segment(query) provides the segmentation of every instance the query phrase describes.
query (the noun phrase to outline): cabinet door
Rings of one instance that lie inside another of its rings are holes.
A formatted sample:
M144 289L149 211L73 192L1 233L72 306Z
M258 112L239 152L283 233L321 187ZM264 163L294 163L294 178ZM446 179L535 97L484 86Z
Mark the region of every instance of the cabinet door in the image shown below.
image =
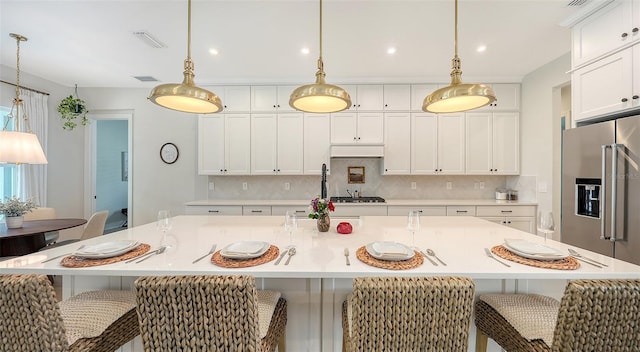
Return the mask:
M348 144L355 143L357 139L357 114L353 112L346 113L339 113L331 114L331 144Z
M233 175L246 175L250 174L251 146L251 123L249 114L227 114L225 117L225 144L226 174Z
M465 134L464 113L457 114L444 114L438 116L438 168L442 173L449 174L463 174L465 166Z
M198 119L198 173L201 175L218 175L224 173L225 163L225 117L223 113L216 115L201 115Z
M272 175L276 173L277 163L277 119L276 114L251 114L251 175Z
M411 106L411 85L384 85L384 111L406 111L410 110Z
M411 111L422 111L422 107L424 100L427 96L433 92L438 89L438 85L434 84L425 84L421 85L411 85Z
M497 101L493 103L493 111L519 111L520 107L520 84L491 84L492 88L495 92Z
M357 139L358 143L377 144L383 144L384 136L383 132L384 128L383 113L357 113Z
M634 58L632 72L633 70L633 80L632 84L633 86L632 97L632 101L631 103L634 108L640 106L640 42L632 48L633 52L632 53L632 57ZM640 18L640 0L637 5L638 9L638 18Z
M275 112L277 108L277 86L251 86L251 112Z
M410 174L411 170L411 119L409 113L384 113L384 145L383 174Z
M576 67L611 51L635 39L633 34L631 33L633 16L632 7L632 1L622 0L624 1L613 1L609 4L580 22L572 28L572 66ZM623 37L623 33L628 34Z
M413 113L411 117L411 174L435 174L437 169L438 131L438 119L437 115L429 113Z
M286 86L278 86L277 93L277 107L279 112L296 112L296 110L289 105L289 102L291 94L298 86Z
M278 114L277 121L277 174L298 175L303 174L303 113L285 113L283 114Z
M491 174L493 170L492 157L492 113L466 113L465 117L466 141L466 159L465 163L466 174Z
M330 161L330 138L331 114L323 114L305 113L304 116L304 174L313 175L321 175L322 166L323 162L329 169Z
M383 85L357 85L357 98L356 102L358 111L379 111L383 110L383 100L384 102L383 94Z
M492 123L493 136L492 149L493 170L495 174L511 175L515 175L519 174L519 113L494 113Z
M224 108L224 112L249 112L251 109L251 97L250 86L224 86L224 100L222 101Z
M528 218L523 217L523 218L506 218L507 226L512 228L520 230L526 232L535 234L536 232L535 225L534 227L535 219L533 218Z
M577 70L572 75L572 107L574 120L578 121L618 111L631 106L632 76L632 48L630 48Z

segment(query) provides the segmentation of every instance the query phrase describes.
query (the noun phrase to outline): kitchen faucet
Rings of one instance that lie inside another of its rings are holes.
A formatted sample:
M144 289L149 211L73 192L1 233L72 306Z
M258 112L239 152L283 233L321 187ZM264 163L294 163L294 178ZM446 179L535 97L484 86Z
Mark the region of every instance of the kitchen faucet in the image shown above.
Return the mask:
M327 196L326 177L326 173L327 167L326 169L326 164L323 163L322 166L321 189L321 199L326 199L328 195Z

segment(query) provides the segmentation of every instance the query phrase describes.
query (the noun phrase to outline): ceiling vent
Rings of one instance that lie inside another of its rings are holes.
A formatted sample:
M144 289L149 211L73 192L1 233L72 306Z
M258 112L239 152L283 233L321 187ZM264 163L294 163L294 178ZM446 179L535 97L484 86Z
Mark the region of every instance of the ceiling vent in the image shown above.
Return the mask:
M151 34L145 31L136 31L132 34L149 46L153 48L166 48L166 45L152 36Z
M569 6L581 6L588 2L590 0L572 0L566 5Z
M134 76L134 78L142 82L157 82L158 80L151 76Z

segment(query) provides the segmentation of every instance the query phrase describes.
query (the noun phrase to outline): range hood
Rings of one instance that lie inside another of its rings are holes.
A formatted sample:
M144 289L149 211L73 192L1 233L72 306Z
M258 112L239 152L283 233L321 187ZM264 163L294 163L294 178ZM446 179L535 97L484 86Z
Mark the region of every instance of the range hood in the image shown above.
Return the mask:
M331 158L352 157L373 157L378 158L384 156L384 145L380 144L355 144L335 145L335 144L331 146Z

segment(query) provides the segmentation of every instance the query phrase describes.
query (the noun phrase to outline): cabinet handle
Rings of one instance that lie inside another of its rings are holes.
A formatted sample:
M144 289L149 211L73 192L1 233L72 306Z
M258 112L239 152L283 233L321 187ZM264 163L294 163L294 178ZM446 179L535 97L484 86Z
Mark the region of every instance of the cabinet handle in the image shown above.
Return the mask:
M511 221L507 221L508 224L511 224Z
M296 210L295 213L305 213L305 211L303 210Z
M506 221L502 221L503 225L504 224L508 223Z
M224 107L225 109L229 107L227 105L226 106L225 104Z
M357 141L357 137L353 137L354 142L356 139Z
M208 210L209 213L219 213L219 210Z
M491 169L490 168L490 172L493 172L495 170Z
M501 213L512 213L512 210L502 210Z
M229 170L225 169L224 168L224 172L227 172Z
M622 97L621 102L623 102L623 103L628 101L628 99L627 98L623 98Z
M465 210L457 210L456 213L467 213L467 211Z
M282 170L278 169L277 168L277 172L280 172Z
M250 212L255 213L262 213L262 210L253 210Z
M388 107L388 104L383 105L386 107Z
M385 172L388 171L387 167L386 169L385 167Z
M640 98L638 95L634 95L633 97L632 95L632 99L636 100Z
M277 108L280 108L280 105L278 103Z
M442 172L444 170L440 169L439 168L439 172Z
M632 33L634 33L634 34L638 32L640 30L638 29L640 28L636 27L632 29Z
M621 37L624 38L625 38L629 35L625 32L623 33L622 33Z
M497 172L498 170L499 169L494 169L494 172Z

